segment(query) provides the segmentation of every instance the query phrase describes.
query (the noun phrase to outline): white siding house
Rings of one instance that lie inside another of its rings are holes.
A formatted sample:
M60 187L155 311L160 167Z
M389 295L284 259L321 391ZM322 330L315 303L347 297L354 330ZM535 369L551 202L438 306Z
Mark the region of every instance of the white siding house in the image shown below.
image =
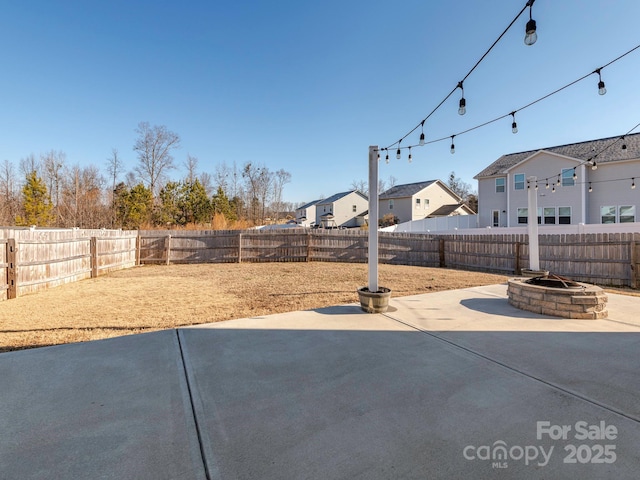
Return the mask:
M528 188L537 188L538 221L542 224L588 224L630 222L638 221L637 209L640 204L640 190L634 187L640 179L640 133L623 136L613 137L504 155L475 176L478 181L479 227L512 227L527 223ZM537 182L529 184L528 179L536 176Z
M327 227L358 227L361 223L362 216L368 209L368 197L358 191L354 190L336 194L326 199L320 200L315 204L316 214L315 221L316 225L321 225Z
M397 217L399 223L422 219L428 217L458 215L467 215L475 213L469 207L465 205L463 199L453 192L446 184L439 180L428 181L399 185L392 187L379 195L379 214L380 218L388 214L392 214Z
M316 221L316 204L321 200L315 200L296 209L296 223L302 226L309 227L314 225Z

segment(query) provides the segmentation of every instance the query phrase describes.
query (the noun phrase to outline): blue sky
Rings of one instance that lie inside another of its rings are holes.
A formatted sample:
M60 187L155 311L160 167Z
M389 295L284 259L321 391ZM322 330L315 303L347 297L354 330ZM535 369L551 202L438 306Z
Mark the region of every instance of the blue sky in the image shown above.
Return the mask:
M275 171L282 168L292 173L292 182L285 187L285 201L302 202L350 189L353 181L366 180L368 145L390 146L414 127L450 92L527 2L523 0L437 2L424 0L303 2L286 0L142 1L57 1L24 0L0 3L0 23L2 70L0 77L0 160L8 159L17 166L21 158L54 150L66 152L67 164L96 165L103 170L114 147L131 171L135 165L135 127L142 121L165 126L182 136L182 148L173 154L180 168L188 153L199 159L199 170L213 173L216 164L255 162ZM449 136L516 109L600 67L640 43L637 27L640 5L636 0L536 0L532 12L538 26L538 43L528 48L523 42L526 12L464 83L468 114L457 115L458 91L424 124L427 140ZM456 138L456 154L450 155L448 141L413 149L413 163L403 159L380 164L380 178L396 177L398 183L447 178L450 171L476 188L473 176L502 154L622 134L640 122L639 49L601 72L609 93L598 96L596 75L516 115L520 133L512 135L510 118ZM185 174L182 167L170 174L177 180ZM403 143L417 143L419 131Z

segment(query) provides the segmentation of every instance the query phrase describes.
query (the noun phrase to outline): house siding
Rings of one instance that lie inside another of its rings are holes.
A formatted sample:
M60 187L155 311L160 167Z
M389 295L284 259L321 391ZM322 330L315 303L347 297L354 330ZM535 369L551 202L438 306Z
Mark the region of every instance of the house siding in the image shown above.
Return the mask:
M505 155L477 175L479 204L478 221L480 227L493 226L493 211L498 210L501 216L500 227L518 227L518 208L526 208L528 204L527 178L534 176L538 179L537 201L539 209L555 207L556 225L559 219L558 207L571 207L571 224L587 223L592 224L601 224L600 208L604 206L635 206L637 222L640 205L640 189L631 189L631 178L640 175L640 160L637 146L640 137L626 138L630 148L623 150L617 144L599 156L598 169L594 170L586 163L587 153L595 151L589 146L611 141L611 138L552 148L535 152ZM557 186L558 175L565 169L575 168L577 177L573 186ZM525 174L525 188L521 190L514 190L515 174ZM497 193L495 187L495 179L502 176L506 179L504 193ZM583 158L574 158L566 154L577 151ZM592 193L588 192L590 182L593 188ZM548 178L549 188L544 188ZM629 158L619 158L627 154Z

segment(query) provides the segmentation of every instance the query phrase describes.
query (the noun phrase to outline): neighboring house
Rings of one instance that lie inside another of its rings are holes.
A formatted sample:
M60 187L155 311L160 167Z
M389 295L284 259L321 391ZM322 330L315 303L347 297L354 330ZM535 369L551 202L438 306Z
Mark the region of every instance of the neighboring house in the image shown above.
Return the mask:
M296 209L295 213L295 217L296 221L299 225L309 227L315 225L316 221L316 204L321 200L315 200Z
M466 215L475 213L469 207L464 204L463 199L451 190L446 184L439 180L428 181L394 186L379 195L379 217L381 218L388 214L392 214L397 217L399 223L422 219L435 216Z
M355 190L336 194L328 198L318 201L315 205L316 214L315 223L326 227L357 227L361 225L362 214L368 210L368 198L363 194Z
M502 156L474 177L478 180L479 227L510 227L527 224L528 178L537 177L537 192L538 222L545 225L562 224L588 224L630 222L637 222L637 208L640 203L640 189L635 189L635 183L640 180L640 134L613 137L510 154Z

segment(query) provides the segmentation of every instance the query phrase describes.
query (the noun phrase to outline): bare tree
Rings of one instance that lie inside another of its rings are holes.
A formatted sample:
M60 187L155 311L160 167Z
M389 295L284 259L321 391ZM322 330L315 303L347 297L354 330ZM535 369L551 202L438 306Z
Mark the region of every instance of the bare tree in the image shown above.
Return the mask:
M111 209L111 227L115 226L116 218L117 215L115 201L115 191L119 176L124 170L124 164L120 157L116 148L112 148L112 153L111 157L107 158L107 170L111 184L110 193L108 197L110 201Z
M214 189L211 175L210 174L206 172L202 172L198 177L198 178L204 189L207 196L210 197L214 194Z
M357 180L359 181L354 180L353 182L352 180L351 188L361 193L366 195L368 191L368 182L363 180Z
M187 170L187 174L186 179L189 183L189 184L193 184L197 177L197 171L198 161L197 157L187 154L186 161L185 159L184 165Z
M13 225L15 222L15 217L18 213L19 197L17 188L16 175L14 165L6 159L0 165L0 224L5 225Z
M155 197L157 194L161 183L167 171L175 168L174 163L174 159L171 152L180 147L180 138L176 133L169 131L165 125L151 127L148 122L140 122L135 132L139 135L132 150L137 151L139 163L135 170L142 181L144 181Z
M41 156L41 163L43 166L44 180L50 194L54 209L55 220L56 224L62 223L62 214L61 195L60 195L63 179L63 175L66 159L64 152L52 150Z
M283 209L282 195L285 184L290 183L291 179L291 174L283 169L279 169L273 176L273 192L275 212L274 216L276 221L278 220L279 214Z
M230 167L224 162L216 164L213 179L217 188L221 188L228 195L234 196L236 192L229 191L229 187L232 173Z
M34 171L40 174L40 162L36 158L34 154L31 154L26 157L23 157L20 161L20 167L21 175L26 178L29 175Z

